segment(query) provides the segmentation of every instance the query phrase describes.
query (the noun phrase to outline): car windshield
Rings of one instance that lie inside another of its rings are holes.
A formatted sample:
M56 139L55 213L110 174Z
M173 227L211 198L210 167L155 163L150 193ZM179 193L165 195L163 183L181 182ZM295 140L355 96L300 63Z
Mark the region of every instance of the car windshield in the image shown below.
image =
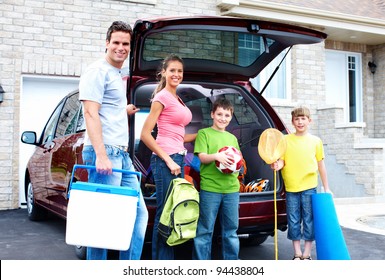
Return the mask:
M182 56L184 60L189 59L208 60L231 64L243 67L247 67L253 64L274 42L272 39L265 39L262 36L248 33L237 32L218 30L188 29L182 30L167 30L160 32L152 33L147 36L145 40L142 60L149 62L162 59L172 52Z

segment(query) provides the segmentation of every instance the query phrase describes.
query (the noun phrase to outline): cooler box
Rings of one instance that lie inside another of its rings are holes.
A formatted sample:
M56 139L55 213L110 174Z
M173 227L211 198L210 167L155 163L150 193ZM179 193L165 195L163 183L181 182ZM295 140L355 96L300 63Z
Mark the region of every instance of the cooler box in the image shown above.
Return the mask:
M117 250L129 250L131 239L136 217L138 198L138 191L133 188L107 185L77 181L79 182L72 183L69 195L69 200L67 210L66 235L66 243L72 245L76 245Z

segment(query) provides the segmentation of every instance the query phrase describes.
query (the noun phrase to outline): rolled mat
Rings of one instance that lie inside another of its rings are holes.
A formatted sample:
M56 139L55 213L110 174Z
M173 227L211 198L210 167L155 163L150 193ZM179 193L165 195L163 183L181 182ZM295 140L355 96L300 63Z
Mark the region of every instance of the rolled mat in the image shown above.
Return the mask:
M335 208L332 196L330 193L318 193L312 195L312 199L313 215L315 236L316 246L317 260L349 260L351 259L347 248Z

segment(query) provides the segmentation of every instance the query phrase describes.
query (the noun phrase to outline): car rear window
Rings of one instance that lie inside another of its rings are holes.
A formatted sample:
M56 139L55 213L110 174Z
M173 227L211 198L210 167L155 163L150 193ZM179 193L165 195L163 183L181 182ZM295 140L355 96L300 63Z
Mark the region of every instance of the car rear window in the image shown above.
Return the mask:
M274 42L272 39L265 39L262 36L248 33L237 32L217 30L212 30L194 29L188 30L167 30L160 32L149 34L146 38L143 53L143 60L149 62L164 59L168 54L173 53L181 55L185 59L197 59L215 61L223 63L227 63L243 67L247 67L253 64Z

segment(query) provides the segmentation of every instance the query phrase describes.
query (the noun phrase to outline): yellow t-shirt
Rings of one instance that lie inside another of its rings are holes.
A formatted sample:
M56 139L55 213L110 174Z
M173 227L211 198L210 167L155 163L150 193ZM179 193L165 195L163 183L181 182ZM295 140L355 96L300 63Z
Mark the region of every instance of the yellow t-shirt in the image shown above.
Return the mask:
M324 152L322 140L319 137L309 134L302 136L297 136L294 134L285 135L287 144L287 148L283 158L285 165L282 170L282 174L287 192L298 192L310 189L316 187L318 183L318 162L324 159Z

